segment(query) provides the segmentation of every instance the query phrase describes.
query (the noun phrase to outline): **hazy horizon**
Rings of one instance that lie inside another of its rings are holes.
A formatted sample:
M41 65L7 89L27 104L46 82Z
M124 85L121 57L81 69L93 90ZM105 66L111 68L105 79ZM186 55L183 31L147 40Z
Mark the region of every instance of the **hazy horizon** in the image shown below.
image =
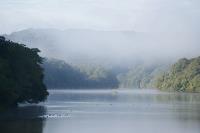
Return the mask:
M199 27L200 19L200 0L194 0L126 0L122 1L118 0L51 0L44 1L40 0L5 0L7 1L0 0L0 15L1 21L0 30L0 34L4 34L19 33L15 40L26 44L29 46L37 47L41 49L44 56L48 56L66 60L83 60L83 58L89 58L93 60L100 60L110 62L116 62L120 63L129 62L133 62L136 60L142 60L147 61L152 60L156 61L164 59L167 60L176 60L180 58L190 58L199 56L200 42L199 36L200 26ZM20 34L27 29L34 32L28 36L26 34Z
M200 133L200 19L200 0L0 0L0 122L0 132L5 133L115 133L160 133Z
M76 29L111 30L115 30L143 32L188 32L192 33L198 32L200 28L199 24L200 20L200 11L199 4L200 6L200 1L196 0L141 0L126 0L122 1L118 0L80 0L45 0L47 1L39 0L14 0L5 0L7 1L0 0L0 8L1 10L0 14L1 20L0 30L0 34L9 33L16 31L29 28L45 28L68 29L74 28Z
M163 33L152 34L148 33L131 31L102 31L98 30L78 29L63 30L51 29L28 29L6 35L10 39L18 42L23 43L30 47L36 47L42 50L42 55L46 57L62 59L68 62L95 62L110 64L114 63L115 64L131 64L139 61L140 62L152 63L153 62L173 62L181 58L190 58L194 57L199 56L199 51L200 45L198 44L199 40L196 36L190 36L186 33L175 33L171 34Z

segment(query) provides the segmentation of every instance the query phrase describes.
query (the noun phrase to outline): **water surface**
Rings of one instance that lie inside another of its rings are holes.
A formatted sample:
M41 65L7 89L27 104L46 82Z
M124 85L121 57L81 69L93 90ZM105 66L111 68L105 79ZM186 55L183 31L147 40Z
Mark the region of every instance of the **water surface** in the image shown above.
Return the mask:
M172 93L160 92L156 90L126 90L120 89L118 90L50 90L50 95L45 103L41 103L37 105L22 105L17 109L0 114L0 126L2 133L135 133L200 133L200 95L196 93Z

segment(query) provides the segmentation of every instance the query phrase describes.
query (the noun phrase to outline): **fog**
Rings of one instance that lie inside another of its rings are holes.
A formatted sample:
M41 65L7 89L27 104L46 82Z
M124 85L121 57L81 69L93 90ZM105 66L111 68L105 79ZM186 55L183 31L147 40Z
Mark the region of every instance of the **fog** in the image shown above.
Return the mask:
M40 0L14 0L5 0L7 1L0 0L0 16L1 20L0 25L0 34L8 34L8 38L12 40L24 43L31 47L37 47L41 49L43 56L58 58L71 62L89 60L105 62L113 62L117 63L126 62L133 62L137 60L149 61L150 60L174 60L185 57L191 58L192 57L199 56L200 42L199 38L200 22L200 0L122 0L57 0L48 0L44 1Z
M192 60L182 60L171 67L179 58L191 58L200 56L200 0L0 0L0 34L6 38L0 37L0 74L0 132L5 133L67 133L150 133L200 133L200 84L199 57ZM32 51L8 41L8 40L26 45L27 47L40 49L39 57L35 50Z
M149 33L130 31L108 31L86 30L66 30L44 29L28 29L7 35L7 38L21 43L25 44L30 47L35 47L39 48L42 52L41 53L42 56L47 57L56 58L64 60L70 63L77 63L118 64L123 64L132 63L140 61L144 62L171 61L175 61L180 58L186 57L189 58L199 56L199 50L200 46L198 37L195 35L191 35L187 33L173 33L169 34L163 33Z
M14 0L0 0L0 7L1 11L0 13L1 19L0 32L3 33L7 32L8 33L19 30L29 28L57 28L61 29L76 28L96 29L103 30L132 30L140 32L169 32L173 31L178 32L189 32L199 31L199 23L200 7L199 9L200 1L198 0L131 0L64 0L45 0L47 1L39 0Z

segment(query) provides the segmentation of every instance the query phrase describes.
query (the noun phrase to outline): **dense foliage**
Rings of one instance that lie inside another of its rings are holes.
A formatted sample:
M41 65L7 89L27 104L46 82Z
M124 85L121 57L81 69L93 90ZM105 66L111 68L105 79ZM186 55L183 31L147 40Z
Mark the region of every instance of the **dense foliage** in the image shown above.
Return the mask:
M121 87L130 88L153 88L154 86L155 81L157 76L158 75L162 72L166 70L168 67L168 65L160 64L154 64L148 65L144 64L140 64L138 65L137 65L132 68L127 72L118 76L119 82L120 80L120 85Z
M70 65L64 62L64 61L53 59L46 59L44 62L43 66L45 70L45 84L50 88L114 88L118 87L118 82L116 77L114 74L107 70L102 67L96 66L92 66L84 65L76 66Z
M176 91L191 92L200 92L200 57L196 57L198 58L188 59L185 58L181 59L171 67L170 71L163 74L158 78L156 85L156 87L161 89L162 90Z
M0 107L18 105L16 104L25 102L32 103L37 103L37 102L45 100L48 93L44 84L43 83L43 70L40 65L42 63L42 59L38 54L39 50L37 49L32 49L25 47L25 45L20 44L9 41L6 41L4 37L0 37Z

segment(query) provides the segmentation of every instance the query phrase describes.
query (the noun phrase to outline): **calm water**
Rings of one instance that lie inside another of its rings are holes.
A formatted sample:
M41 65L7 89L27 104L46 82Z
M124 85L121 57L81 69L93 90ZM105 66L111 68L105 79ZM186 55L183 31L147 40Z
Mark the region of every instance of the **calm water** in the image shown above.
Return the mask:
M74 91L70 90L51 90L47 102L36 105L26 106L22 105L17 109L0 114L0 132L3 133L200 133L200 94L184 93L166 93L153 90L80 90Z

